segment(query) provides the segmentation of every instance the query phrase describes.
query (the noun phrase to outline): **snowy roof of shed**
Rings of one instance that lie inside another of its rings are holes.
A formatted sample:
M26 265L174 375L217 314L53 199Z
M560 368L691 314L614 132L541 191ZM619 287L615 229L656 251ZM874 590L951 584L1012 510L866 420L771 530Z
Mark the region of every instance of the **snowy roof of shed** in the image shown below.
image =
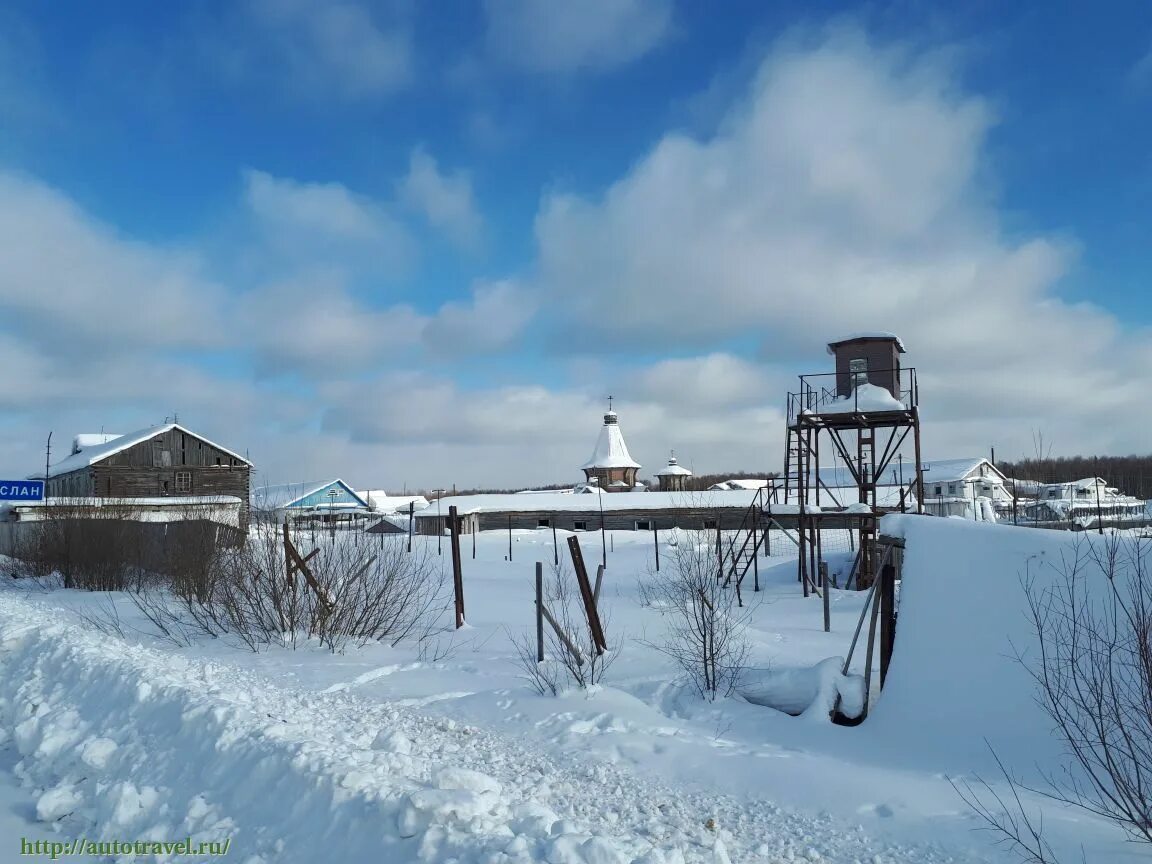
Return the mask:
M905 347L901 339L894 333L882 331L869 331L852 333L838 340L829 343L827 349L829 354L835 354L835 348L845 343L862 340L874 340L895 341L898 352L902 353L906 353Z
M176 423L170 423L143 429L117 437L98 445L85 447L49 468L46 477L55 477L86 468L110 456L162 434L177 429L239 460L245 465L251 466L251 462L246 458L199 435Z
M105 444L114 440L117 438L122 437L122 433L81 433L76 435L73 440L73 445L72 454L75 454L84 449Z
M604 424L601 429L593 455L581 468L583 470L601 468L639 468L643 466L633 460L624 441L615 412L609 411L604 416Z

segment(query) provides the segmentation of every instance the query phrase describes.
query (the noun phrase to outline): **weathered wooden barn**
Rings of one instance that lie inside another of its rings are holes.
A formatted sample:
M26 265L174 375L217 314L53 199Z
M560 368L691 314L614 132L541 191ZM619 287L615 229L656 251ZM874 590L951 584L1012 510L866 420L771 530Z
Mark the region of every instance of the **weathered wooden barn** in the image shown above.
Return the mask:
M148 499L162 497L192 498L230 496L241 500L241 527L247 526L249 516L251 463L244 457L188 430L177 423L168 423L124 435L76 436L71 455L47 469L45 496L53 498Z

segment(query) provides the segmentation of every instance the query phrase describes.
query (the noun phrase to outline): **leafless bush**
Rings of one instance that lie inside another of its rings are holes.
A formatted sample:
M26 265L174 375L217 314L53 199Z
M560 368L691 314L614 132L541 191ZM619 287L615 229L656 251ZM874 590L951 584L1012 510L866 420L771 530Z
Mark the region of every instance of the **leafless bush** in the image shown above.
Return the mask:
M977 785L953 783L960 795L986 824L1030 861L1048 864L1056 858L1043 836L1042 822L1022 806L1017 789L1023 789L1110 820L1134 842L1152 844L1152 691L1152 569L1148 565L1152 546L1147 541L1112 535L1092 541L1082 539L1055 565L1056 581L1046 584L1029 568L1022 580L1028 599L1030 620L1037 637L1038 652L1034 657L1019 651L1016 657L1037 684L1037 702L1053 722L1070 759L1059 774L1046 773L1037 788L1014 780L997 755L997 763L1012 793L1007 803L977 776Z
M595 642L577 586L576 577L565 559L553 566L551 577L545 584L544 598L545 606L563 634L563 639L549 623L545 624L545 659L539 663L535 640L527 636L510 636L524 679L542 695L555 695L570 685L585 689L601 682L605 673L619 654L622 639L618 634L606 650L601 652ZM598 611L603 631L610 632L610 616L605 608L598 604Z
M660 612L668 624L664 640L651 645L669 657L685 672L704 698L710 700L731 694L746 663L749 650L746 631L751 609L739 607L735 590L725 586L719 577L717 560L712 539L705 531L688 531L672 547L660 572L650 572L648 580L640 585L641 603Z

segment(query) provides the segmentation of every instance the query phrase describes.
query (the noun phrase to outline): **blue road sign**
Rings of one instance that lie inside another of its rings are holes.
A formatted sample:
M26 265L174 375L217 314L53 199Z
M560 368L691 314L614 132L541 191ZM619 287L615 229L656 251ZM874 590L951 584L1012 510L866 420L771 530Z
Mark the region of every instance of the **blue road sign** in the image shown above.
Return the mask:
M44 480L0 480L0 500L17 501L39 501L44 499Z

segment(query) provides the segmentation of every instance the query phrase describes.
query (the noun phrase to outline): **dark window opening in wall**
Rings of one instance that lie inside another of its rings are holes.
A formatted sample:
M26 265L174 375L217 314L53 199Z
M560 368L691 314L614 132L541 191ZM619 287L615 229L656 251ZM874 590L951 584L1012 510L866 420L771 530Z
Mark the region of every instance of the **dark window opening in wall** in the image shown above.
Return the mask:
M867 382L868 374L868 361L865 357L864 358L851 359L849 363L849 369L853 387L855 387Z
M637 520L635 523L635 530L642 531L648 531L652 530L652 524L650 520Z
M716 530L718 526L718 523L716 519L707 519L703 521L703 530Z
M940 485L936 485L934 493L935 495L940 496L943 494L943 487Z
M192 492L192 476L191 472L183 471L178 471L175 476L175 488L177 492Z
M169 481L163 480L161 483L161 495L165 496L169 494Z
M222 462L221 457L216 457L215 460L215 465L218 467L222 465Z
M541 518L537 520L537 528L546 528L551 527L551 519L547 518Z
M573 530L578 531L584 531L588 530L587 521L581 520L575 520L574 523Z

